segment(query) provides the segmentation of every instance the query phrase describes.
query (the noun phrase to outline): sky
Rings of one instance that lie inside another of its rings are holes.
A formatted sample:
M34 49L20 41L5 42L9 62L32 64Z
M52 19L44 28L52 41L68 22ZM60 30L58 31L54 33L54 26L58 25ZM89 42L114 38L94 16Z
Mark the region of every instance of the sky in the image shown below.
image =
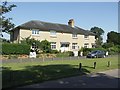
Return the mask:
M69 19L74 19L75 23L75 26L77 26L86 30L90 30L91 28L95 26L103 29L105 32L103 36L103 41L105 42L107 37L107 33L111 31L119 32L118 31L118 2L9 2L9 4L14 4L18 6L13 9L13 10L5 15L6 17L10 17L13 18L12 22L17 26L22 24L31 20L38 20L42 21L55 23L68 24ZM10 37L6 35L5 37L8 38Z

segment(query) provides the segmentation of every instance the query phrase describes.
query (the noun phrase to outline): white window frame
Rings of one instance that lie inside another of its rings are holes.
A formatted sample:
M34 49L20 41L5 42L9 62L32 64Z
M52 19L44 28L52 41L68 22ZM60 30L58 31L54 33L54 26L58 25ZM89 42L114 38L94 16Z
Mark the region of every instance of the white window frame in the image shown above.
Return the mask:
M51 42L51 49L55 50L56 48L56 42Z
M72 38L78 38L77 35L78 34L72 34Z
M52 30L50 30L50 36L56 37L56 31Z
M72 43L72 49L78 49L78 43Z
M95 43L91 43L92 48L95 48Z
M88 39L87 40L89 39L89 35L84 35L84 39Z
M32 35L39 35L39 30L37 29L32 29Z
M84 48L89 48L89 43L84 43Z

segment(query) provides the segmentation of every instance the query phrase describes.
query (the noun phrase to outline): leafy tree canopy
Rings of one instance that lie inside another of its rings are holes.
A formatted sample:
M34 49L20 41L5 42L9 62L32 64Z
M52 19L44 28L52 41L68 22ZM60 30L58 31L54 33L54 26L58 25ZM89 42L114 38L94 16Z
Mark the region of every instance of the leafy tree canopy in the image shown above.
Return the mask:
M44 40L42 41L41 42L41 47L42 51L46 53L50 53L51 51L51 47L50 42L46 41L48 40Z
M8 5L8 2L6 1L1 3L3 4L1 5L0 6L0 17L1 15L0 20L0 27L1 25L0 30L1 32L5 32L8 33L8 31L14 28L15 24L14 24L11 22L12 18L7 18L3 15L5 14L11 11L12 11L13 8L17 6L13 4L12 5ZM3 36L2 33L1 36Z
M119 33L112 31L108 33L107 36L107 43L113 43L115 45L120 45L120 33Z
M104 34L104 30L98 27L93 27L89 30L95 34L96 42L96 47L101 47L103 40L102 36L100 36Z
M93 29L92 27L90 31L96 34L96 38L99 38L103 33L104 35L104 30L98 27L93 27Z
M38 40L33 39L35 38L30 38L30 36L26 38L23 38L23 40L21 40L22 45L23 44L27 44L33 46L35 46L37 52L38 49L43 51L45 53L50 53L51 51L51 47L50 42L46 40L42 40L41 42Z

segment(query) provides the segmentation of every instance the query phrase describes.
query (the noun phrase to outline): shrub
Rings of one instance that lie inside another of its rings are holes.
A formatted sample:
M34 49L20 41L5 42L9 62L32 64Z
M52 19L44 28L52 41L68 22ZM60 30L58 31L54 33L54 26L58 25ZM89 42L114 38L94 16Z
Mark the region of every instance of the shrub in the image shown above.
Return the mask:
M58 50L51 50L52 55L53 54L55 54L59 53Z
M49 41L45 40L43 40L42 42L41 40L40 46L41 50L45 53L50 53L51 51L51 46Z
M71 51L69 51L69 56L74 56L74 53Z
M69 57L69 52L63 52L61 53L62 52L56 54L58 55L55 56L60 57Z
M108 48L109 54L112 55L120 53L120 46L118 45Z
M91 49L89 48L83 48L83 56L86 56L90 51L91 53Z
M6 54L4 55L17 54L29 54L30 50L30 45L22 44L17 44L5 43L7 44L2 44L2 53L3 55Z
M78 51L78 55L80 55L81 50L83 52L83 56L86 56L89 52L97 50L101 50L106 51L106 49L102 48L80 48L82 49Z
M114 44L112 43L105 43L101 46L106 49L114 46Z
M105 51L107 51L107 49L103 48L90 48L90 51L100 50Z

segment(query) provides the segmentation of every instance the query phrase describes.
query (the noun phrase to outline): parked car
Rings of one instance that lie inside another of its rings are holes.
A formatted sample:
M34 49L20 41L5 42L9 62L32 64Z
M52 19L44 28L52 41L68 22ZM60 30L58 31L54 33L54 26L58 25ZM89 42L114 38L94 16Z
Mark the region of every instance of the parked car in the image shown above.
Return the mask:
M90 58L102 58L106 57L105 51L100 50L96 50L91 52L85 57Z

